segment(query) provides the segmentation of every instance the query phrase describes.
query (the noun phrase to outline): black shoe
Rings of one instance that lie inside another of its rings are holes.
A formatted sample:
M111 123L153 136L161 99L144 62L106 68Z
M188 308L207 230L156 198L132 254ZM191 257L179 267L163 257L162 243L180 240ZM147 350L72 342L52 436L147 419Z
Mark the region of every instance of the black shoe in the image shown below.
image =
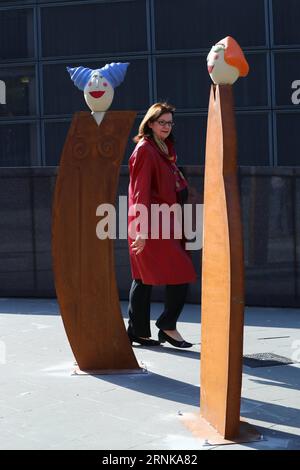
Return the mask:
M162 330L159 330L158 337L160 343L164 343L167 342L176 347L181 348L189 348L193 346L193 344L183 340L182 341L176 340L168 335Z
M134 342L139 344L143 346L159 346L160 344L160 342L152 339L150 338L142 338L137 336L133 334L131 328L129 327L128 326L127 333L130 340L131 344Z

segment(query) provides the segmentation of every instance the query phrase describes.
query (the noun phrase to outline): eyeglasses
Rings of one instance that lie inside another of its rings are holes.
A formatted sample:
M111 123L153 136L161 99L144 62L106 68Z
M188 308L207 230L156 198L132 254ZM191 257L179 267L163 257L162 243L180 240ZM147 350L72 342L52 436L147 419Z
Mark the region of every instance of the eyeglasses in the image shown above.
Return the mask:
M174 122L173 121L157 120L158 124L163 127L167 125L169 126L167 127L172 127L174 126Z

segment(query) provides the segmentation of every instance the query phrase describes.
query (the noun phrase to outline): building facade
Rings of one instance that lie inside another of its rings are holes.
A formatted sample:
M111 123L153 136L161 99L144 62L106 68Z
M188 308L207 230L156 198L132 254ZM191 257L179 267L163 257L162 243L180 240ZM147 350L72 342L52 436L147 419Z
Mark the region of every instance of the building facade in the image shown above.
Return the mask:
M150 104L159 100L168 100L176 106L176 128L177 148L180 164L185 166L197 198L201 203L207 112L210 82L206 67L206 56L212 45L227 35L233 36L243 48L250 66L249 76L238 81L234 87L239 148L238 162L241 169L241 186L244 224L247 304L300 305L300 157L300 143L298 137L300 126L300 5L299 0L253 0L249 2L237 0L133 0L24 0L6 1L0 0L0 78L6 85L6 105L0 104L0 172L1 211L0 232L1 280L0 295L54 295L50 248L51 204L56 171L64 141L74 112L87 109L81 93L71 82L65 67L82 65L97 68L113 61L130 61L125 81L116 91L112 109L135 109L138 113L132 136L136 133L141 117ZM120 252L119 286L121 294L125 296L130 277L125 243L115 244ZM125 195L128 178L126 166L133 144L130 138L121 175L120 187ZM191 300L199 299L200 287L194 289ZM200 254L193 253L196 265Z

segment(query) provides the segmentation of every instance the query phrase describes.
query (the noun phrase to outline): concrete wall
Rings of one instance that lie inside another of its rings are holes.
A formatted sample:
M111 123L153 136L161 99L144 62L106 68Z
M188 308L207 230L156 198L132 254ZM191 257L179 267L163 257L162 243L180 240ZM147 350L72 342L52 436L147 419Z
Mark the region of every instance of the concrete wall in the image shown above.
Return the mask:
M245 249L246 291L246 305L279 306L300 306L300 168L241 167L240 177ZM51 206L57 171L56 167L42 168L0 168L0 297L25 297L29 296L42 297L54 297L55 293L51 263ZM126 239L115 241L117 279L121 298L126 300L131 280ZM203 167L184 167L189 180L193 202L203 203ZM201 251L194 251L191 255L198 273L198 282L190 287L189 302L200 302L201 294ZM120 178L119 195L127 195L128 169L122 166ZM162 288L154 288L153 300L162 300Z

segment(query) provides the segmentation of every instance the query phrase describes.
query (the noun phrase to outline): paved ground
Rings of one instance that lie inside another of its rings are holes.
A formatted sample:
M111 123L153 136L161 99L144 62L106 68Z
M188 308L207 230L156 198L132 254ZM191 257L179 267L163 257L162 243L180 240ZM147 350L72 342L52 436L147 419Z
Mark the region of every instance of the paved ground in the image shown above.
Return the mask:
M81 449L130 450L251 449L300 449L300 311L295 309L246 308L244 354L271 352L294 360L292 365L252 368L244 365L241 415L250 423L254 424L262 434L263 440L251 444L222 446L205 446L203 441L195 437L183 426L180 415L199 411L199 365L200 307L195 305L187 305L181 317L180 330L186 339L197 344L191 350L181 350L166 346L150 349L139 347L135 348L136 358L146 366L148 373L143 375L109 376L71 376L74 360L65 335L56 300L26 299L0 299L0 449ZM152 316L153 320L159 315L161 304L153 304ZM153 322L153 337L158 332ZM126 313L126 304L122 302L122 309Z

